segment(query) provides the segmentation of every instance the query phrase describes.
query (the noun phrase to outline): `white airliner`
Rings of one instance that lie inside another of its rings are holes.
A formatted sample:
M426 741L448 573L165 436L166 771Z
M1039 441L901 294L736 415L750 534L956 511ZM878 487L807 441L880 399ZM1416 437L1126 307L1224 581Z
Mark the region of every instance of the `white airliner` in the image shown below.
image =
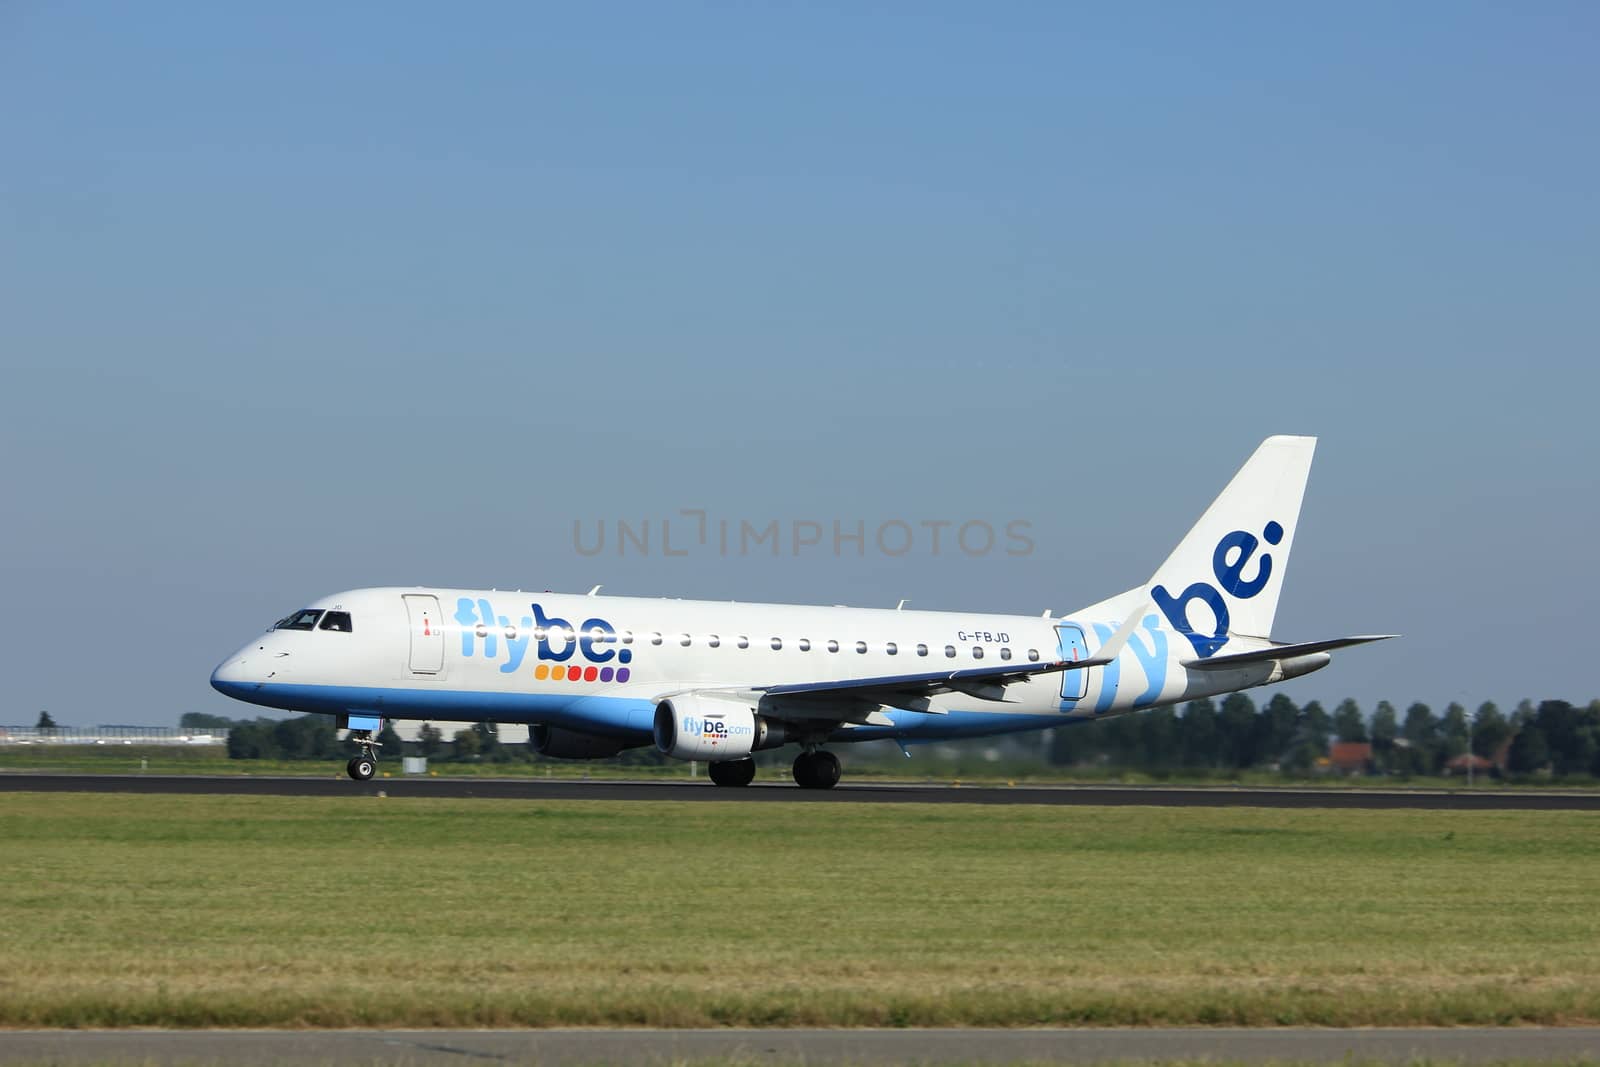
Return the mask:
M799 786L826 790L840 780L840 760L820 746L873 740L926 741L1042 729L1275 683L1326 667L1330 651L1393 635L1356 636L1291 645L1269 637L1315 446L1312 437L1276 436L1262 444L1170 556L1143 585L1064 617L867 609L428 588L369 588L332 595L288 616L225 660L212 674L212 686L230 697L268 707L335 715L362 748L347 770L360 781L375 774L374 736L385 718L528 723L535 749L550 757L596 759L652 743L670 758L708 762L717 786L747 786L756 774L752 752L797 744L792 776Z

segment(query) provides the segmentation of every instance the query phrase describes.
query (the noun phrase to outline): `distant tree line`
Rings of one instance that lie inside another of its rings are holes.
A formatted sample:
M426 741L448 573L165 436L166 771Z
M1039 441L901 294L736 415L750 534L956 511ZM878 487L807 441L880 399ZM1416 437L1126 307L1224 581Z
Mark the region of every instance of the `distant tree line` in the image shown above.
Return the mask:
M455 732L452 738L446 739L442 731L426 721L420 729L417 741L406 744L407 754L421 755L433 760L500 763L535 762L545 758L537 754L530 744L505 743L500 739L498 729L494 723L477 723L466 729ZM632 765L663 762L664 758L651 747L625 751L607 762Z
M1340 702L1330 714L1318 700L1301 706L1280 692L1259 709L1246 693L1234 693L1217 702L1207 699L1190 702L1181 708L1163 708L1054 730L1049 747L1049 761L1056 766L1095 765L1146 772L1271 770L1307 774L1324 762L1334 741L1370 745L1369 771L1405 776L1440 775L1453 760L1470 752L1493 765L1496 771L1515 775L1600 776L1600 699L1581 707L1562 700L1522 701L1509 716L1489 701L1470 713L1460 703L1450 703L1441 715L1420 701L1409 706L1402 715L1388 700L1379 702L1368 717L1353 698Z
M228 729L228 755L235 759L323 760L348 758L358 752L355 745L339 739L333 717L313 714L281 719L238 720L203 713L185 713L180 719L180 726L191 730ZM380 757L395 758L401 755L418 755L441 761L508 763L541 759L527 744L508 744L501 741L494 723L477 723L446 738L440 728L424 722L415 741L405 743L387 720L377 738L380 745ZM650 748L623 753L617 760L624 763L657 762L662 758Z
M1450 762L1470 752L1493 766L1494 772L1515 776L1600 777L1600 699L1581 707L1562 700L1522 701L1508 716L1490 701L1470 713L1459 703L1450 703L1440 715L1425 703L1412 703L1402 715L1389 701L1380 701L1368 716L1353 698L1340 702L1331 713L1315 699L1301 706L1280 692L1259 708L1246 693L1234 693L1217 702L1207 699L1050 730L1044 753L1057 767L1094 767L1159 774L1264 770L1304 776L1325 766L1333 742L1371 745L1363 770L1402 777L1444 774ZM237 720L190 712L179 721L187 729L229 729L228 756L238 759L344 759L355 753L355 746L339 739L331 716L305 715L282 719ZM478 723L447 738L437 726L424 722L416 741L404 743L388 722L378 736L384 756L421 755L434 760L503 763L542 759L528 745L502 743L494 723ZM614 762L629 764L659 763L664 759L651 746L622 753Z

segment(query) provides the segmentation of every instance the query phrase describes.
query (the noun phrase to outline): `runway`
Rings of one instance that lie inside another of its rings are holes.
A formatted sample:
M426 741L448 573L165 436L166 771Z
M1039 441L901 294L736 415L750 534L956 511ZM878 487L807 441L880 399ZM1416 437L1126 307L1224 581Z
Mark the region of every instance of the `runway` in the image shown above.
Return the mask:
M24 1031L0 1033L0 1067L27 1064L324 1064L340 1062L426 1066L475 1062L562 1065L605 1063L651 1065L709 1060L777 1064L939 1064L1094 1063L1186 1059L1247 1062L1372 1062L1401 1065L1425 1059L1469 1064L1511 1060L1579 1061L1600 1057L1600 1028L1571 1028L1348 1030L1286 1029L962 1030L812 1030L296 1031Z
M758 784L742 789L720 789L705 781L684 782L514 778L499 779L398 777L359 783L343 777L100 775L35 774L0 772L0 792L71 792L330 797L368 796L542 800L682 801L725 803L797 802L808 803L938 803L1032 805L1386 809L1481 811L1541 810L1600 811L1600 792L1545 792L1125 786L1034 786L1026 787L901 784L844 784L831 791L802 790L790 784Z

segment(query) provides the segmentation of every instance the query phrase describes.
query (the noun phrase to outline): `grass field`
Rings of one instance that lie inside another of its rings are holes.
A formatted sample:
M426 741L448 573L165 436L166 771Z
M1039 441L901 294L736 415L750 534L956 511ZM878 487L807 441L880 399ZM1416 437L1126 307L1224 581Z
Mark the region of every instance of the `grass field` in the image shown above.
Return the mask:
M1600 1022L1600 820L1595 814L790 804L744 805L142 796L0 793L0 1026L230 1026L1294 1024L1360 1025Z

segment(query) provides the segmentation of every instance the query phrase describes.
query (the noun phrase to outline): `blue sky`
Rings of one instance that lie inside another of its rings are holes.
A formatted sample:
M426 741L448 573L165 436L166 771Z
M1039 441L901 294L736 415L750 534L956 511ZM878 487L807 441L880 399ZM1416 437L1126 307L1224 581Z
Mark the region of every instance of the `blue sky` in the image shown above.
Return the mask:
M21 2L0 14L0 496L5 505L1 639L13 657L0 722L172 722L185 710L244 713L206 685L214 662L280 614L334 589L386 583L544 588L670 595L1028 612L1068 610L1143 581L1262 436L1282 431L1323 438L1276 628L1288 640L1376 630L1407 634L1286 688L1298 698L1447 702L1600 695L1593 663L1600 265L1597 9L1588 4L1224 5L577 5L88 5ZM1026 522L1031 553L786 554L582 555L573 524L671 518L687 508L737 522Z

